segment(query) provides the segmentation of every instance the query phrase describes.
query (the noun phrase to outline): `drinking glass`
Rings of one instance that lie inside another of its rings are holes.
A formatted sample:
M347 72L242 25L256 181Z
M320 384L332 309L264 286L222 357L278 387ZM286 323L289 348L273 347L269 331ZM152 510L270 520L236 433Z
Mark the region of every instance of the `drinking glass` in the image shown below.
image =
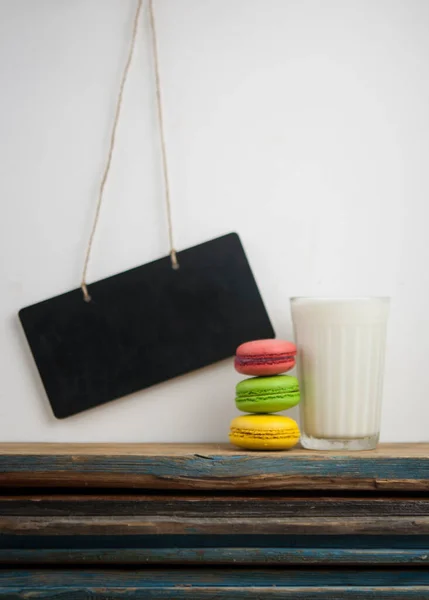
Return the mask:
M301 391L301 442L304 448L319 450L363 450L375 448L379 439L387 326L390 298L380 297L352 298L315 298L293 297L291 301L292 316L298 351L298 373Z

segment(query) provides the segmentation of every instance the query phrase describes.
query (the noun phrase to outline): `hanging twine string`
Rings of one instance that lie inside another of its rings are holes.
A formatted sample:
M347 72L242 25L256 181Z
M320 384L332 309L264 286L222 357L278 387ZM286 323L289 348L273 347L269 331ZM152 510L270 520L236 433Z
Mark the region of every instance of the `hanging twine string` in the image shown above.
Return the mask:
M94 239L100 215L104 195L104 191L110 170L115 145L117 129L121 112L124 91L133 57L136 43L139 19L142 7L142 0L138 0L133 24L132 35L128 54L121 80L112 129L107 159L100 184L94 220L86 251L82 274L81 285L84 300L88 303L92 300L87 287L86 278ZM160 134L165 191L165 197L167 213L171 263L174 269L179 268L176 253L173 242L173 232L167 162L163 117L161 101L161 93L159 69L153 1L149 0L149 10L153 47L157 104Z
M179 265L174 247L173 229L170 196L170 191L165 136L161 89L159 69L158 49L155 20L153 5L153 0L149 0L149 12L151 31L155 77L156 93L158 117L162 159L165 199L167 211L168 229L171 261L173 269L178 269Z

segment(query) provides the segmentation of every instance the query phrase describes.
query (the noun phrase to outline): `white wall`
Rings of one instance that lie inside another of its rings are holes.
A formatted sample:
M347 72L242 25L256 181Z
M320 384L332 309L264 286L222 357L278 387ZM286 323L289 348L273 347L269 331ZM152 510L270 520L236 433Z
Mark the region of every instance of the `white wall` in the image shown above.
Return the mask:
M177 247L184 248L234 230L240 234L279 338L292 336L288 299L292 295L391 295L393 299L389 337L382 438L391 441L428 441L429 343L427 237L429 181L429 1L420 0L155 0L158 29ZM226 441L229 420L235 413L233 388L238 379L230 360L60 422L53 418L16 316L17 309L78 286L106 149L120 74L125 60L135 0L0 0L0 439L38 441ZM90 270L92 281L165 255L168 247L160 184L159 156L146 2L136 54L126 93L117 146Z

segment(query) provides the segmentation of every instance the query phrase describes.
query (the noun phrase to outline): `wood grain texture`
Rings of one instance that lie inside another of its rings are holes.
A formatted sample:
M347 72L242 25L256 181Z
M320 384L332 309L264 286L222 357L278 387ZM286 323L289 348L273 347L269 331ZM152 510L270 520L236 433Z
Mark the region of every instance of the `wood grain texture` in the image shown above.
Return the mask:
M33 536L68 535L78 536L207 535L372 535L429 535L429 499L392 497L374 498L344 497L293 497L278 495L215 496L205 495L138 495L134 496L51 495L47 496L0 496L0 533L4 535Z
M124 566L133 565L173 565L182 566L203 565L244 566L248 565L265 566L304 566L313 565L334 567L339 566L394 566L395 568L411 566L422 566L429 567L429 542L425 549L396 549L384 548L363 549L341 548L302 548L236 547L180 548L176 547L164 548L68 548L0 549L0 565L35 565L42 566L57 565L98 565Z
M172 588L165 587L140 589L136 588L120 589L80 589L71 591L63 588L47 588L28 591L24 590L7 589L3 592L0 588L0 597L4 600L29 600L34 599L69 600L185 600L189 598L193 600L234 600L238 599L271 600L364 600L368 599L375 600L381 599L392 600L427 600L429 592L429 586L409 586L401 588L385 587L373 587L363 586L359 588L352 588L340 586L328 587L297 588L293 587L277 587L274 583L269 587L228 587L216 588L190 587L185 585Z
M196 518L234 517L259 519L289 517L301 518L306 517L416 517L429 516L429 497L413 497L391 496L373 497L312 495L294 496L277 493L256 494L248 492L236 495L219 495L207 493L187 494L170 492L169 494L127 494L117 495L113 493L103 494L44 494L0 495L0 517L9 516L34 517L104 516L119 517L146 516Z
M15 549L92 549L96 550L105 549L152 549L161 548L168 549L191 548L232 548L236 547L251 548L262 548L301 549L316 548L337 550L342 549L382 550L387 549L397 550L418 549L429 553L429 536L403 536L385 535L373 536L351 535L319 535L313 536L291 535L246 535L238 534L219 535L215 537L211 535L171 535L119 536L109 535L77 536L73 535L65 536L56 535L44 536L21 536L2 534L0 538L0 548L4 550Z
M351 490L429 490L429 444L398 444L382 445L375 451L352 453L337 452L329 453L300 450L269 453L239 451L227 445L209 444L134 445L122 444L95 445L65 444L1 444L0 449L0 485L9 486L119 487L161 489L274 490L302 489Z
M65 590L61 588L28 591L22 590L0 591L0 597L4 600L35 599L66 600L119 600L123 599L140 600L185 600L189 597L193 600L228 600L243 599L266 600L288 600L292 599L307 600L363 600L369 598L373 600L383 599L394 600L427 600L429 587L423 586L400 588L382 587L372 588L368 587L354 588L335 587L323 588L279 588L274 585L266 588L191 588L184 586L174 588L160 588L140 590L133 588L118 590L105 590L82 589L74 591Z
M139 590L135 588L106 590L80 589L75 591L65 590L61 588L49 589L49 588L27 591L21 589L0 591L0 597L4 600L29 600L33 599L72 600L185 600L189 598L193 600L239 600L243 599L258 600L365 600L426 600L429 596L429 586L410 586L402 588L382 587L372 587L350 588L341 586L320 588L294 588L278 587L274 584L269 587L262 588L230 587L216 588L190 587L184 586L171 588L159 588Z
M127 517L12 517L0 517L0 530L1 534L30 535L72 535L76 536L103 535L129 536L136 535L218 535L234 534L249 535L255 534L304 535L330 534L335 535L429 535L429 517L348 517L338 518L314 517L301 518L287 517L283 518L271 517L261 519L232 517L196 518L154 516L147 518L131 516Z
M199 454L204 457L215 456L268 456L279 456L284 457L297 455L304 456L336 456L404 458L412 457L429 458L429 443L391 443L379 444L376 450L352 452L342 451L318 452L297 448L287 451L264 452L256 451L244 451L229 444L221 443L74 443L28 443L0 443L0 454L23 455L73 455L118 456L157 456L176 457Z
M400 569L396 570L384 569L347 568L338 570L309 568L305 569L214 568L158 569L88 569L77 571L73 569L26 569L8 570L0 569L0 589L6 586L27 588L42 584L61 587L72 590L80 586L91 588L121 588L134 587L138 589L172 587L257 587L287 586L300 587L325 586L339 586L362 587L363 583L369 587L429 586L429 569Z
M162 598L171 600L177 598L225 599L246 598L295 598L341 600L345 598L355 598L426 599L429 591L429 573L422 569L390 571L386 570L357 570L343 569L338 571L307 569L296 570L260 569L171 569L145 570L129 569L125 571L117 570L38 570L0 571L0 598L26 598L55 598L67 600L86 600L93 598L107 600L123 598L144 599Z
M282 453L243 452L226 445L26 445L9 444L0 446L0 534L0 600L49 598L53 600L200 599L280 598L313 600L380 599L429 599L429 444L385 445L372 452L350 453L320 453L298 450Z

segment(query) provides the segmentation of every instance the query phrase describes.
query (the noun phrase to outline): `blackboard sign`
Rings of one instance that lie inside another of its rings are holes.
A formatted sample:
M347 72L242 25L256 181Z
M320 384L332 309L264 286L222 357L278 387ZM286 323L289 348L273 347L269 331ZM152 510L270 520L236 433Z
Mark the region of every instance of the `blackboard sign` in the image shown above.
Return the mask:
M232 356L237 346L247 340L274 337L274 332L238 235L232 233L178 253L180 268L174 271L169 256L94 283L89 286L91 302L84 302L81 288L25 308L18 313L55 416L63 418Z

